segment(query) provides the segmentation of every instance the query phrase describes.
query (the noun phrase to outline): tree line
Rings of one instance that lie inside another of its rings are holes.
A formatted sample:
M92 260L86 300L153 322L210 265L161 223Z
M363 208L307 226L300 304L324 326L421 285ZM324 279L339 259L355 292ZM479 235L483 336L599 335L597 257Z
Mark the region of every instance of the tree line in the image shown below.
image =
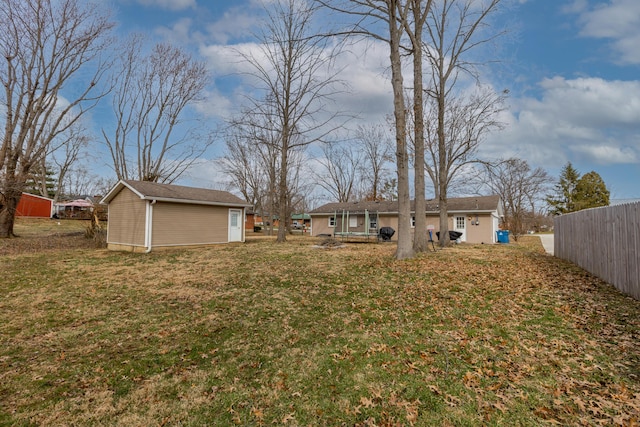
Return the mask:
M203 98L210 76L205 64L178 47L163 43L152 44L141 35L129 35L124 42L116 39L109 9L79 0L0 0L0 22L5 30L0 35L3 118L2 144L0 148L0 237L12 237L15 212L22 190L51 191L52 174L56 177L54 198L66 187L71 192L73 176L86 183L89 173L76 165L83 156L94 155L98 142L106 146L115 178L171 183L180 178L217 139L224 139L226 148L222 163L232 185L266 217L288 218L293 211L309 210L312 179L335 201L395 199L399 204L398 260L427 249L426 219L416 214L414 234L410 227L410 194L416 199L416 212L425 211L427 179L440 208L441 246L448 244L447 198L459 179L476 183L477 190L500 193L505 205L505 222L518 233L523 213L539 206L540 194L550 182L548 174L520 159L479 159L478 150L487 134L505 126L498 119L509 91L497 91L483 81L478 53L506 33L492 19L500 12L502 0L277 0L266 5L266 16L254 35L259 44L259 51L236 51L237 58L249 66L253 87L236 116L230 118L224 129L210 130L193 109ZM350 133L344 131L357 117L334 103L336 96L349 90L339 78L343 71L337 60L352 43L363 38L382 42L388 47L391 88L393 93L392 112L384 123L360 126ZM87 132L87 117L98 105L109 110L114 120L101 126L99 139ZM587 173L577 195L562 209L585 206L585 189L598 181ZM318 25L318 15L336 13L342 26L328 29ZM279 227L277 241L286 241L286 227ZM317 158L308 157L311 146L323 154Z

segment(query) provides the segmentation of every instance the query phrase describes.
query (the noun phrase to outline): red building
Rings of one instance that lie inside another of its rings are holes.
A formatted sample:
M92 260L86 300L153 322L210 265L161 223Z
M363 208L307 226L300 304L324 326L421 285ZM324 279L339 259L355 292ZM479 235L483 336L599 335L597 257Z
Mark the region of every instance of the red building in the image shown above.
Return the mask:
M54 200L44 197L23 192L16 210L16 216L21 217L50 218L52 214Z

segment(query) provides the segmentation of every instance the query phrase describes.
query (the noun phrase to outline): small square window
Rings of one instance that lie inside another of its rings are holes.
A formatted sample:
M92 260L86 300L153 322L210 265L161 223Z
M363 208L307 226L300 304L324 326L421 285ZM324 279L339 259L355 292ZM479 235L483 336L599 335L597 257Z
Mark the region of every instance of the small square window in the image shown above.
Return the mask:
M416 219L415 216L411 216L411 227L414 228L415 228L416 223Z
M328 226L331 227L335 227L335 218L334 216L330 216L328 219Z

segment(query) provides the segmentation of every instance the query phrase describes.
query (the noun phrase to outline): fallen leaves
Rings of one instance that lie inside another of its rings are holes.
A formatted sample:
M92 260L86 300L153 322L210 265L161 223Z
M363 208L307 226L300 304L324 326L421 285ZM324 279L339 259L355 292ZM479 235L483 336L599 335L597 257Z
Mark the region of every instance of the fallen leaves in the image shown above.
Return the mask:
M144 396L144 407L136 414L138 424L335 425L369 426L518 424L527 419L533 424L635 425L640 411L640 304L611 291L607 285L561 261L518 246L461 245L405 261L393 261L391 245L351 245L338 251L311 251L302 239L279 246L263 241L225 248L161 253L144 256L98 252L66 252L45 261L15 257L8 261L12 281L0 325L8 343L0 357L3 374L3 397L15 411L15 421L54 420L60 424L119 424L144 387L155 390ZM97 395L98 386L116 396L121 411L89 418L96 405L85 396ZM47 401L65 402L72 394L74 406L50 405ZM40 263L41 270L30 270L26 267Z

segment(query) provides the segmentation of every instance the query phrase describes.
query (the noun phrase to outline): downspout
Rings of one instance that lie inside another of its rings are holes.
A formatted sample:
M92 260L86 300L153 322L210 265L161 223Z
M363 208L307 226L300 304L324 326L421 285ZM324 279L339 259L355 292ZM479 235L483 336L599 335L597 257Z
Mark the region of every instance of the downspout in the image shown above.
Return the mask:
M152 248L152 235L153 213L153 206L158 201L154 199L147 205L146 220L147 223L145 241L146 239L145 245L146 243L147 248L145 252L147 254L151 252Z

